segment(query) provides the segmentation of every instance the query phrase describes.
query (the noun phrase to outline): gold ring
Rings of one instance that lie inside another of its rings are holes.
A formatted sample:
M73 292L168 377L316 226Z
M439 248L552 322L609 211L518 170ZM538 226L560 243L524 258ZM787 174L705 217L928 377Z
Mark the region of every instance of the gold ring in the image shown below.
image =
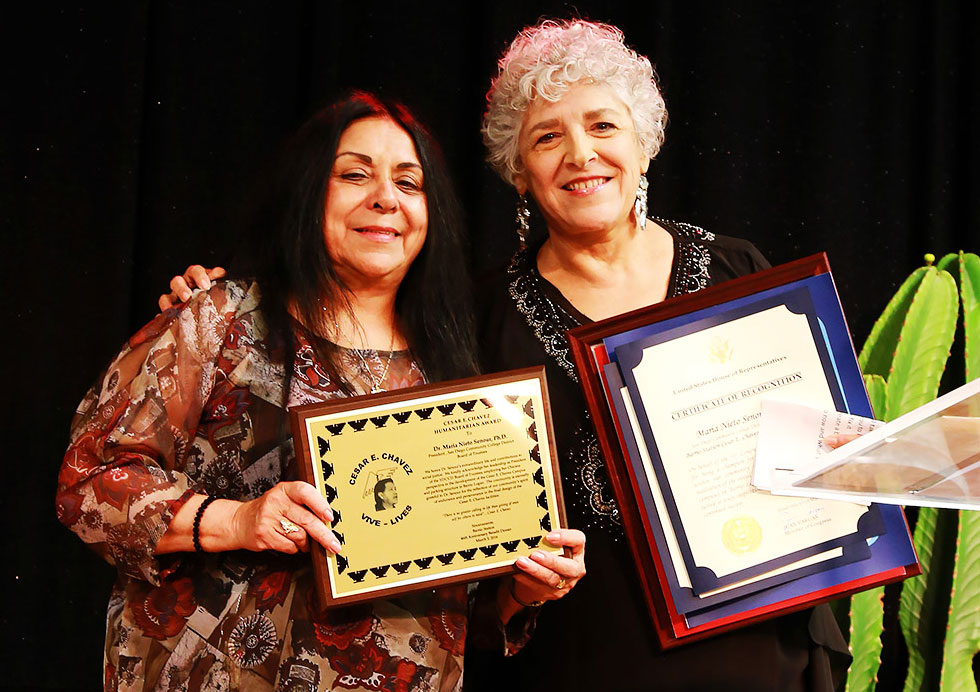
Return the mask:
M279 522L281 527L284 534L289 534L297 532L301 530L300 527L288 519L286 518L281 518Z
M566 580L562 576L559 580L555 587L556 590L561 590L565 588L567 584Z

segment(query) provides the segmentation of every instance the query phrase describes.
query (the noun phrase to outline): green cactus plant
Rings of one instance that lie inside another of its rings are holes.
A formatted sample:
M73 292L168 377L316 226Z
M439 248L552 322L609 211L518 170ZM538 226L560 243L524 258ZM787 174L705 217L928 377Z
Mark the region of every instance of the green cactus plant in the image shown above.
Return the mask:
M876 417L888 421L936 398L954 338L960 303L963 307L965 369L967 381L980 374L980 256L960 252L946 256L934 267L932 255L926 255L927 265L916 269L900 287L875 324L858 358ZM910 655L904 690L910 692L933 689L977 692L971 663L980 646L980 513L962 512L957 526L957 512L921 507L916 523L914 539L923 574L904 582L899 602L898 623ZM874 690L880 661L883 620L882 589L852 597L850 613L850 644L854 661L848 675L847 692ZM949 581L950 552L944 548L958 535L953 558L952 588ZM944 617L945 603L949 602L949 620Z
M873 692L876 686L882 648L881 634L883 630L884 611L883 607L884 587L877 587L856 594L850 598L850 615L849 644L852 652L853 662L848 672L845 692Z
M940 690L952 692L976 692L977 686L972 667L973 658L980 648L980 549L980 513L973 511L960 511L959 516L959 526L952 584L951 599L940 680Z
M946 536L956 529L949 520L950 512L941 512L934 508L920 508L915 528L914 541L922 570L922 574L903 585L899 603L899 625L909 653L909 663L903 690L909 692L935 688L940 669L942 633L945 625L944 611L948 598L948 591L941 566L947 554L941 550ZM934 556L938 543L940 555Z
M954 335L957 311L957 300L954 279L945 271L928 265L915 270L900 287L875 324L858 357L874 412L879 419L889 420L935 398ZM850 645L854 662L848 676L846 692L861 692L874 690L880 660L883 613L883 589L879 588L865 596L852 598L850 617ZM907 607L900 623L909 650L910 660L909 671L916 677L925 676L926 662L921 655L923 650L914 640L919 629L918 608ZM926 509L914 539L924 574L928 571L928 561L922 558L931 554L934 533L928 529L935 524L934 510ZM903 599L918 603L924 599L924 579L920 578L920 585L903 594Z
M977 684L972 669L973 658L980 649L980 513L972 511L961 511L954 559L951 596L939 689L954 692L977 692ZM955 271L959 286L963 317L965 379L969 381L980 375L980 256L962 253L946 256L941 262Z

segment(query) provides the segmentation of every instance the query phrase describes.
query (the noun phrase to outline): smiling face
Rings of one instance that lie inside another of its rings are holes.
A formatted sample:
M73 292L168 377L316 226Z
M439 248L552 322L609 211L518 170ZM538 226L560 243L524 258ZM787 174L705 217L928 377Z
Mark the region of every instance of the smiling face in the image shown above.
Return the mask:
M539 98L532 102L523 120L519 140L520 155L524 170L517 176L516 185L519 193L530 192L548 223L549 232L562 234L605 233L619 229L629 229L635 225L633 210L640 175L648 169L649 161L642 152L628 108L607 85L581 83L573 86L556 103Z
M324 215L324 233L327 250L338 276L351 290L385 283L397 288L425 241L428 218L422 168L413 141L399 125L384 117L371 117L353 122L341 135L327 188Z

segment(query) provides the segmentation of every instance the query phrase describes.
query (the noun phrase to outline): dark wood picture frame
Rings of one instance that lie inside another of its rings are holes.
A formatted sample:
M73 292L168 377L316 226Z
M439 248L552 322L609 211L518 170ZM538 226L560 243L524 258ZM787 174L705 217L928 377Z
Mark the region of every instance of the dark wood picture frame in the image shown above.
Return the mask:
M625 531L641 584L662 648L667 649L808 607L879 585L897 581L920 573L918 561L795 598L691 627L674 606L667 583L666 569L674 569L658 552L652 529L642 513L640 498L640 482L625 455L626 444L608 403L601 373L595 357L596 349L604 356L603 342L605 338L808 278L831 273L826 254L820 253L624 314L578 327L568 332L568 338L588 408L592 416L612 487L619 506ZM902 518L906 533L909 528Z
M545 435L548 442L548 457L539 461L549 465L553 481L553 501L556 517L546 510L551 529L564 528L567 523L546 378L543 366L539 366L391 391L300 406L289 409L300 479L317 486L312 465L317 462L309 443L306 422L310 418L331 414L356 411L381 405L406 403L435 396L451 396L455 393L514 382L533 380L539 381L543 409L540 414L545 423ZM365 593L335 597L330 589L330 574L326 550L315 541L311 541L311 553L314 566L317 595L323 608L337 607L365 601L396 597L406 593L512 574L520 570L512 563L531 549L515 551L509 564L448 576L435 576L409 584L395 584ZM549 531L542 529L542 536Z

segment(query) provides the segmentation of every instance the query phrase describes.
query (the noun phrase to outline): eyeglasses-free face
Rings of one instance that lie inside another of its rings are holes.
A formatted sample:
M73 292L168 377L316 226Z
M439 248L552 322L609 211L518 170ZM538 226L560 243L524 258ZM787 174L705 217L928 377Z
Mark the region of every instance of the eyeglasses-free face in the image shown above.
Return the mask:
M372 117L355 121L341 135L333 168L328 182L324 215L324 234L327 251L339 276L351 290L386 282L398 286L425 242L428 221L423 171L413 141L400 126L386 117Z
M562 234L603 233L635 224L633 208L640 176L650 164L641 149L629 110L610 87L601 84L581 83L572 87L555 103L538 97L532 102L524 118L519 139L520 155L524 170L516 179L517 191L531 193L547 222L550 232Z

